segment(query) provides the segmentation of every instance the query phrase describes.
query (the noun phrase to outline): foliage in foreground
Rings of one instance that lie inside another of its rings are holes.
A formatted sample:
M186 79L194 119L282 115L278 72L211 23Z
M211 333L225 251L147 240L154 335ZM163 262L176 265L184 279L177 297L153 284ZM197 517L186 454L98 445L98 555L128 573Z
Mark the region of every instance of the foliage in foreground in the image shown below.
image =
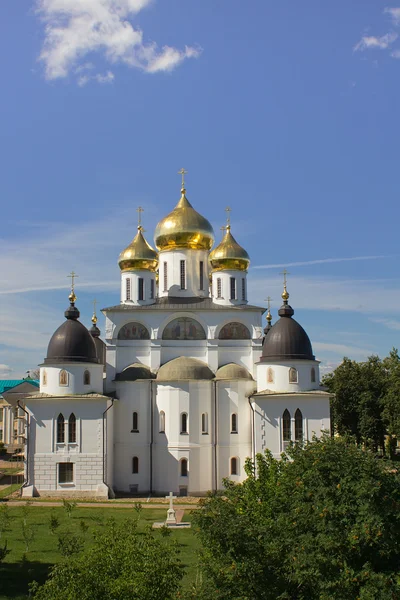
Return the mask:
M194 516L203 547L202 560L205 575L214 588L207 595L223 600L384 600L400 598L400 588L397 581L400 564L400 476L383 461L378 460L368 451L363 451L350 441L325 437L303 446L293 446L288 452L289 458L277 460L268 453L257 456L256 467L249 461L247 465L248 480L239 485L226 480L223 494L210 495Z
M68 554L66 559L54 567L48 579L43 586L33 585L34 598L38 600L59 600L61 589L63 600L130 600L168 600L176 596L183 573L178 556L179 551L177 545L162 538L148 529L144 532L138 531L137 520L130 519L117 524L114 520L110 520L101 532L96 530L94 546L79 554Z

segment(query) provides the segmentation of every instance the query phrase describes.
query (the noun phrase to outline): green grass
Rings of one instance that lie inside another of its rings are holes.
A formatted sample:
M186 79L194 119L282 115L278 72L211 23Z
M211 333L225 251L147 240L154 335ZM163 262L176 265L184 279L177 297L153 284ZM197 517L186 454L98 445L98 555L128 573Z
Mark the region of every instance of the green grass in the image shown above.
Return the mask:
M8 509L10 516L9 530L4 533L0 541L1 546L7 539L7 545L10 552L4 562L0 564L0 600L20 600L28 598L28 587L30 582L35 580L42 582L46 579L49 568L62 559L57 547L57 536L64 531L71 531L82 536L81 521L85 522L89 527L84 536L86 548L92 544L92 531L101 528L107 519L112 517L119 521L136 514L133 508L101 508L83 507L75 508L69 518L63 507L54 508L38 506L28 506L26 519L28 524L35 529L35 537L27 552L22 533L22 528L24 517L24 506L19 507L12 507ZM197 571L197 551L200 546L192 528L172 531L172 535L182 544L181 559L185 567L185 574L183 582L184 587L188 586L195 579ZM158 509L142 509L140 517L140 527L144 528L148 524L166 519L166 510ZM54 536L51 532L49 527L50 517L53 513L59 520L60 525ZM184 520L192 520L188 509L184 516Z
M5 498L20 488L22 484L20 483L16 483L12 484L2 490L0 490L0 499L4 499Z

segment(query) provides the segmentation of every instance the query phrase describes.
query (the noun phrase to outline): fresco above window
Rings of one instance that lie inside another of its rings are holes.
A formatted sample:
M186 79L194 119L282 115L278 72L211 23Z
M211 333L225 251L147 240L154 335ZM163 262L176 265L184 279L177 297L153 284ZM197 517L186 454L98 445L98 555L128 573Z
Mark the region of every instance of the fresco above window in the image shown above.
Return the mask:
M219 334L219 339L223 340L232 339L250 339L250 332L246 326L238 322L232 322L225 325L221 330Z
M182 317L174 320L167 325L164 330L162 336L162 340L206 340L206 335L204 329L198 322L191 318L186 317Z
M118 340L149 340L150 336L148 330L141 324L136 322L128 323L121 328L118 333Z

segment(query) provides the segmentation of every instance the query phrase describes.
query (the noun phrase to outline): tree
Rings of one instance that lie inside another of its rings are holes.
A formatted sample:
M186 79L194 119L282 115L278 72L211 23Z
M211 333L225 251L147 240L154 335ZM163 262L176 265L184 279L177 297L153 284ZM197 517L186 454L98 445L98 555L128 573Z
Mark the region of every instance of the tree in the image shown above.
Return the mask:
M353 441L325 436L304 446L294 445L288 451L288 456L278 461L269 453L257 456L256 465L249 461L246 466L248 477L241 485L226 481L224 492L212 494L202 502L201 509L193 515L203 547L202 562L205 575L214 588L211 597L223 600L336 600L383 600L400 597L398 578L400 559L398 541L400 533L400 476L386 462L377 460L372 452L359 448Z
M43 586L32 585L33 596L38 600L60 600L60 589L64 600L122 600L170 600L176 596L183 573L179 559L177 545L168 541L149 529L144 532L138 530L137 520L130 519L118 524L111 519L100 531L95 532L94 545L80 554L71 556L54 566L48 579Z

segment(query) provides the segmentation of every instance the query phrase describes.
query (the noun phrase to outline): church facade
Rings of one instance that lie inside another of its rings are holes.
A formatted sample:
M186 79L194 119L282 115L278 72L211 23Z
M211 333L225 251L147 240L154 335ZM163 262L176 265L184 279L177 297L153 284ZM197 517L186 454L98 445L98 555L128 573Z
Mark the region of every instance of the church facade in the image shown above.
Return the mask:
M120 255L121 285L120 303L102 310L106 318L105 335L107 346L101 339L95 316L90 331L80 322L73 285L65 321L52 336L44 362L40 367L40 392L29 396L24 404L26 431L24 495L67 495L108 497L120 492L143 495L152 494L204 495L210 490L221 489L224 477L239 482L245 478L244 461L268 449L278 458L291 441L307 440L330 429L329 395L320 388L319 367L306 332L294 319L285 280L279 318L273 326L269 309L265 330L262 323L264 308L247 304L248 253L235 241L228 221L222 241L213 250L214 236L210 223L191 206L182 183L181 197L175 208L158 223L155 233L156 251L146 241L140 224L133 240Z

